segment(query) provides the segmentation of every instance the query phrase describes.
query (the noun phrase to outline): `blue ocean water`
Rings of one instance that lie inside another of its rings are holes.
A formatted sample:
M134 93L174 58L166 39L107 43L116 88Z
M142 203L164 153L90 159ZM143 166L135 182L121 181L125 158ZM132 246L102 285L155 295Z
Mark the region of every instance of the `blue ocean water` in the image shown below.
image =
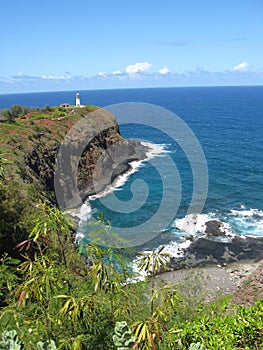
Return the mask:
M203 230L203 222L212 219L219 219L225 223L224 229L232 234L263 236L263 102L263 86L254 87L218 87L166 88L80 91L82 104L93 104L102 107L119 103L136 102L153 104L164 108L176 114L189 126L201 144L207 163L209 175L209 188L204 207L202 213L198 213L199 231ZM150 162L145 161L131 174L113 194L107 196L108 209L99 198L88 202L87 209L93 213L103 211L108 219L112 221L112 225L118 227L135 227L151 218L158 210L163 189L163 177ZM184 234L193 233L190 227L182 227L182 220L185 216L194 190L192 170L188 160L183 151L175 140L164 133L146 126L130 124L120 125L121 132L124 137L135 138L152 142L161 146L165 152L159 155L161 161L168 157L175 161L179 174L181 183L180 204L168 226L155 235L155 239L144 243L145 249L150 249L161 244L172 244L179 241ZM15 104L25 105L29 107L34 106L56 105L66 102L74 104L75 92L57 92L26 94L0 95L0 108L5 108ZM133 212L119 213L110 209L111 196L116 197L125 204L133 198L132 184L142 178L147 185L148 193L147 199L141 207ZM80 233L84 235L87 225L83 221Z

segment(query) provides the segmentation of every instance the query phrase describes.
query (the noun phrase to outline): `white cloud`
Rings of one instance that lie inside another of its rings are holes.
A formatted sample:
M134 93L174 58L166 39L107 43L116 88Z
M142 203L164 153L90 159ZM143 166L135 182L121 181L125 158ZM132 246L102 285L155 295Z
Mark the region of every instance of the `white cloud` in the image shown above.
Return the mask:
M208 71L202 68L198 68L190 71L178 72L170 72L166 66L156 71L152 71L142 74L153 65L147 62L142 62L126 67L126 71L116 70L112 73L101 71L95 74L75 75L68 72L54 74L48 73L41 75L29 75L22 72L18 72L14 75L10 76L0 76L0 93L30 92L35 91L46 91L65 90L66 85L67 90L92 89L101 88L102 81L105 88L109 88L153 86L157 87L164 86L211 86L220 85L224 86L231 85L262 85L263 79L263 71L259 70L251 70L248 62L243 62L230 69L222 71Z
M140 72L144 72L150 69L152 66L153 65L148 62L137 62L136 64L130 65L126 67L126 73L130 75L135 74Z
M41 77L42 79L53 80L66 80L71 79L71 75L42 75Z
M101 71L101 72L98 73L98 75L102 77L106 77L107 76L106 72Z
M162 75L166 75L166 74L170 73L170 70L166 67L164 67L157 72Z
M249 63L245 62L243 62L231 68L230 71L241 72L247 72L249 68Z
M24 77L26 75L21 72L19 72L15 75L18 77Z
M25 74L21 72L20 72L16 73L16 74L12 76L12 79L19 80L34 79L35 77Z
M113 75L120 75L123 73L119 70L115 70L113 73Z

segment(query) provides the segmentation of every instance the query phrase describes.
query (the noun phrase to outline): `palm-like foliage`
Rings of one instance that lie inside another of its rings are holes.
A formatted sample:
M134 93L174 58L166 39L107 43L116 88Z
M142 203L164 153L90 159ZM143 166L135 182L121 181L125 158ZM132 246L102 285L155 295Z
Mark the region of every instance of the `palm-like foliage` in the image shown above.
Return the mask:
M140 252L141 257L138 265L139 269L140 270L145 272L153 277L155 277L162 269L165 270L167 269L167 263L169 260L169 255L168 253L164 253L163 251L165 247L163 246L158 249L150 252Z
M157 344L163 337L163 332L167 330L164 323L159 318L158 314L153 314L151 318L148 320L140 322L135 323L133 327L135 336L136 342L134 346L134 350L137 347L142 350L147 350L151 349L153 350L157 350Z
M59 278L58 277L58 270L55 262L50 259L46 256L42 256L40 257L35 254L34 260L31 260L28 256L24 256L25 261L20 264L19 270L22 275L26 276L24 283L20 284L17 290L19 294L19 304L25 303L26 299L30 299L35 298L42 303L45 299L48 301L55 292L61 287Z
M151 252L142 252L139 254L143 257L141 257L138 265L139 270L144 272L151 276L151 314L153 314L154 310L154 298L153 298L155 291L155 278L156 276L162 269L165 270L167 269L167 263L169 259L169 254L163 252L163 251L165 247L163 246L158 249Z
M40 254L44 253L46 249L49 249L49 255L52 251L56 251L63 264L67 264L67 260L65 255L65 251L72 248L73 244L73 240L72 235L73 221L69 217L64 215L58 208L49 206L45 203L40 201L37 205L37 209L34 220L35 224L29 235L28 239L18 244L17 248L28 251L31 248L36 248Z
M93 243L89 243L87 249L87 253L89 257L90 261L89 275L94 283L94 291L97 292L101 291L110 292L118 292L118 288L123 280L122 270L118 273L116 270L117 265L121 270L124 263L123 255L114 252L111 248L103 248Z

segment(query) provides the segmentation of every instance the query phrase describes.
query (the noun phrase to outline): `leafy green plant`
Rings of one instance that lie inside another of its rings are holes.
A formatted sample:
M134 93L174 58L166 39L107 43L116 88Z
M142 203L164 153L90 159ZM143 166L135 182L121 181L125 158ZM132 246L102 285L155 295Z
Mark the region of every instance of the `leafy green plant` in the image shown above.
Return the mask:
M1 275L0 282L0 306L6 305L7 299L10 299L10 294L16 285L19 279L16 273L17 265L19 264L19 260L14 259L10 257L7 253L4 253L2 257L1 259L0 257L0 277Z
M205 349L201 343L199 342L197 343L191 343L189 349L187 350L203 350Z
M192 323L187 322L182 325L182 329L174 335L175 342L171 341L172 344L182 344L181 349L188 349L190 344L200 342L207 349L216 350L227 349L243 349L250 350L263 348L263 300L258 302L253 306L249 308L243 307L239 307L234 315L223 315L212 318L205 315L201 315L195 319Z
M181 282L177 283L177 289L180 296L181 297L180 308L178 308L175 316L178 323L179 322L191 321L196 318L198 314L203 313L204 307L208 293L207 284L208 277L203 274L202 271L195 271L195 269L190 269L186 271L186 272L184 277Z
M115 333L113 336L113 340L114 344L117 348L117 350L126 350L130 349L130 346L135 343L135 339L132 335L132 333L129 327L128 326L126 321L122 321L120 322L116 322L115 327L114 329Z
M37 349L40 350L57 350L56 344L55 344L54 340L49 340L51 341L42 342L38 342L37 345Z
M23 344L19 341L18 336L16 330L12 330L10 331L4 331L2 334L2 341L0 341L0 350L6 350L10 349L15 350L19 350L23 349Z
M150 253L146 252L140 252L139 254L142 256L139 262L138 266L140 271L144 271L147 275L150 275L151 283L151 313L153 316L154 308L154 296L153 298L155 291L155 278L156 276L162 269L165 270L167 269L167 263L169 258L169 254L163 252L163 251L165 247L163 246L160 248L155 250Z
M5 158L6 152L2 149L0 147L0 185L6 184L5 174L5 170L4 169L7 164L9 164L8 160Z
M164 330L164 326L160 319L159 321L158 315L153 314L150 320L143 321L141 322L137 322L134 326L135 330L134 331L136 341L136 345L137 345L139 349L146 350L152 349L155 350L158 348L156 346L158 341L163 338L162 334Z

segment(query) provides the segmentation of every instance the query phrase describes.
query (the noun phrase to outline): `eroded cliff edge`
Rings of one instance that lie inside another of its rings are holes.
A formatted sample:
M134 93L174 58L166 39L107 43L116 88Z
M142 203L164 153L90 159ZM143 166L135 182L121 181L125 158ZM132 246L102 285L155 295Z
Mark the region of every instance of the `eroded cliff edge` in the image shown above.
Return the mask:
M55 190L62 193L66 201L71 203L73 207L79 204L74 197L76 190L73 186L77 185L78 194L83 202L91 194L97 193L113 182L115 178L127 171L130 167L130 162L144 160L146 156L147 148L138 141L124 139L120 134L116 118L105 109L96 109L92 111L86 108L65 110L55 115L42 115L38 118L34 115L34 120L30 119L20 120L17 126L12 125L12 134L13 142L9 142L8 146L14 154L20 180L25 184L34 184L39 188L42 195L55 204L57 200ZM54 185L54 175L60 171L59 181ZM60 162L56 163L59 155ZM57 165L64 164L62 168Z

